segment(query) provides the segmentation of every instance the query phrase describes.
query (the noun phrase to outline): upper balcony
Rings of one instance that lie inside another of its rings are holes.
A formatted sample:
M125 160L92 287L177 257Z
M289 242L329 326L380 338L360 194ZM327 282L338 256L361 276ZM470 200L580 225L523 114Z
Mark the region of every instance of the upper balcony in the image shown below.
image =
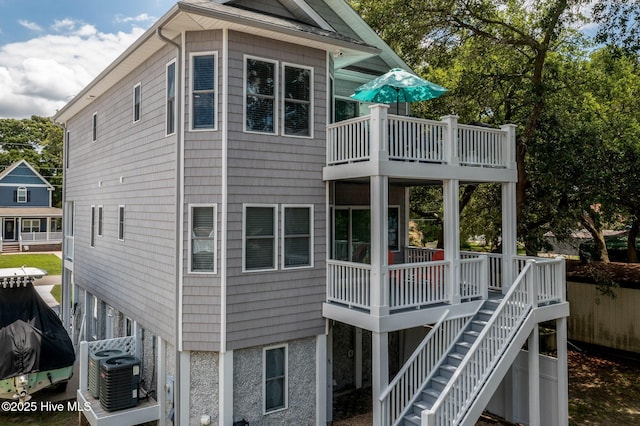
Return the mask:
M517 256L508 261L503 254L468 252L460 252L459 258L449 261L442 259L440 250L412 247L404 249L404 260L402 264L389 265L382 277L374 278L371 265L327 259L327 296L323 311L325 317L369 329L388 331L436 322L445 310L455 309L461 315L469 314L488 298L499 298L517 278L527 265L531 263L534 273L531 277L538 307L564 303L566 291L564 258L541 258Z
M510 124L495 128L458 124L457 115L444 116L441 121L437 121L387 114L388 105L373 105L368 115L327 125L327 140L326 163L323 173L324 180L351 179L379 174L400 178L458 179L491 182L516 182L515 146L515 125Z

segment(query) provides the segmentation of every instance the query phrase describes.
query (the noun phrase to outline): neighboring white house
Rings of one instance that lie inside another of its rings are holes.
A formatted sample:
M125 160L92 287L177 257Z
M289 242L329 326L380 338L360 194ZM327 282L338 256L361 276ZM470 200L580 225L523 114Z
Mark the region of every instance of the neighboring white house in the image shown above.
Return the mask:
M80 345L80 401L90 402L93 409L84 413L91 424L134 424L158 419L161 424L230 424L244 420L251 424L325 424L331 421L333 393L371 385L374 424L473 424L485 408L528 424L567 424L566 304L563 260L524 258L516 254L514 125L495 129L458 124L456 116L430 121L389 114L388 106L359 104L348 98L355 88L392 68L407 66L343 0L186 0L179 2L54 117L65 126L63 319ZM458 191L465 183L496 183L502 186L503 254L489 256L459 251ZM94 350L118 347L142 359L141 395L150 396L133 408L106 413L87 391L87 358ZM410 188L422 185L439 185L444 192L445 241L443 253L408 246ZM555 320L559 347L557 360L538 356L538 323Z

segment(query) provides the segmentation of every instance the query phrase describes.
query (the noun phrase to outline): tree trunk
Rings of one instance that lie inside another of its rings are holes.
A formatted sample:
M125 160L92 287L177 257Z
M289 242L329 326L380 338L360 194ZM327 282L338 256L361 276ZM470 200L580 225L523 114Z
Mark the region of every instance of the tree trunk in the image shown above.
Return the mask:
M599 227L594 218L589 212L584 212L581 222L583 225L593 237L595 246L596 247L597 255L602 262L606 263L610 262L603 233L601 228ZM598 213L592 212L594 214Z
M627 241L627 245L628 261L631 263L638 263L638 254L635 246L636 240L640 231L640 220L638 216L634 216L631 227L629 231Z

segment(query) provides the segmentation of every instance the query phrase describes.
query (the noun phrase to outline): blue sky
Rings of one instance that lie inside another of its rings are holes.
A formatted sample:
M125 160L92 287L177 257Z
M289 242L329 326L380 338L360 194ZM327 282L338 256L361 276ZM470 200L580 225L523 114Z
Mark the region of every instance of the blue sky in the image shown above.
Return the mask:
M0 118L26 118L32 115L51 116L90 81L171 7L177 0L0 0Z

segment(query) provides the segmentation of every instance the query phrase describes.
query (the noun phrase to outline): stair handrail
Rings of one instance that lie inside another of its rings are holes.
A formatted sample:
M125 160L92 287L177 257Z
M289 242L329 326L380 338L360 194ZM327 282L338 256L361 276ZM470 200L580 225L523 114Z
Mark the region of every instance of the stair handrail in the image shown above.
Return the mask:
M475 397L478 383L482 383L486 375L492 371L498 359L497 355L503 352L511 338L511 334L521 325L537 301L535 277L535 260L530 259L522 270L485 326L467 353L444 389L431 408L422 412L422 423L430 426L435 425L450 426L462 417ZM500 343L498 348L493 348L495 353L490 356L489 364L465 382L467 388L472 385L471 389L461 389L461 386L457 383L465 370L470 365L472 357L477 353L480 345L484 343L486 337L493 328L498 319L512 301L516 292L524 296L525 301L519 315L503 340L505 344ZM463 396L464 400L453 409L447 411L448 419L443 419L436 416L454 389L457 397ZM527 280L531 284L526 288ZM524 292L519 288L525 286Z
M422 389L436 370L435 367L441 363L475 314L475 312L466 316L460 316L453 318L448 318L451 311L447 309L414 351L397 374L381 394L379 400L382 404L383 409L382 416L386 424L396 425L410 406L416 400L420 390ZM450 340L445 348L440 351L442 353L436 355L433 366L423 366L422 370L423 374L413 384L413 386L402 394L403 396L394 409L390 405L393 400L392 395L401 386L401 382L405 380L410 369L416 367L416 363L427 345L432 341L443 326L445 320L466 319L453 334L455 334Z

